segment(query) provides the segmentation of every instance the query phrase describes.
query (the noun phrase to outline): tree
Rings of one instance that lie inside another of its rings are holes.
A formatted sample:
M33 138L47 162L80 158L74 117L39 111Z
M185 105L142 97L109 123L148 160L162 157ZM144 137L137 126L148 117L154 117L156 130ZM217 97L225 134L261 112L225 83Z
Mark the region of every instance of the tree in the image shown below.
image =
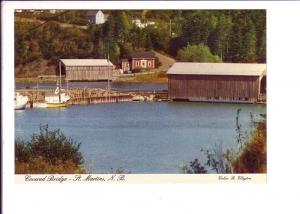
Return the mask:
M257 43L257 58L256 58L258 62L263 63L267 62L266 61L266 30L264 29L262 29L262 32L258 38Z
M15 151L16 173L76 173L83 172L82 163L83 165L83 158L81 152L79 151L80 147L80 143L77 142L71 138L68 138L58 129L52 131L48 129L48 125L40 126L40 134L32 134L31 140L26 142L21 140L16 140L15 145Z
M189 45L183 49L179 50L177 57L177 58L179 61L188 62L219 62L221 61L220 57L211 53L208 47L200 43L201 44L195 45Z
M255 25L256 29L257 50L257 57L256 57L258 62L266 62L266 12L267 11L263 10L252 11L252 19Z
M133 52L133 47L132 43L128 42L123 42L125 43L120 44L120 57L123 58L129 58L131 53Z
M256 60L256 31L254 23L253 24L252 20L248 19L247 22L247 28L245 27L246 30L244 30L244 38L242 44L243 44L241 50L241 58L243 62L255 62Z
M146 30L146 34L150 34L151 39L153 46L154 49L163 51L167 51L169 47L170 39L171 38L169 34L169 25L164 22L163 22L160 21L156 22L155 26L151 25L146 27L145 30Z
M184 22L182 32L183 30L183 36L186 40L187 43L194 44L203 43L204 45L208 45L208 39L211 32L216 28L217 20L217 19L213 12L207 11L192 11L188 13Z
M216 28L210 35L208 40L208 45L210 48L213 54L217 54L217 55L221 56L222 59L227 55L229 46L229 37L232 32L232 20L230 16L226 16L225 14L221 13L218 17Z
M126 13L123 11L116 11L112 14L114 17L114 38L120 43L125 41L128 37L129 32L130 28L130 27Z

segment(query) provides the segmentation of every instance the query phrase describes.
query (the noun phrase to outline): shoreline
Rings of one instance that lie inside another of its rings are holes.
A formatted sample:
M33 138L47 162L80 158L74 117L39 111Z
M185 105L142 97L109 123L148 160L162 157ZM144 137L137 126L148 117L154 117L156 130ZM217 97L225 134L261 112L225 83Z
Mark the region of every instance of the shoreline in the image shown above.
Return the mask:
M150 71L146 73L136 73L128 75L124 74L124 75L117 76L116 79L112 80L112 82L119 83L168 83L168 78L166 72L167 71L158 71L157 69L153 69L152 73ZM15 82L18 83L55 83L58 81L58 77L52 76L47 76L43 77L15 77ZM66 83L67 82L64 76L61 79L62 83ZM87 81L81 80L83 81L73 81L76 82L99 82L97 81Z

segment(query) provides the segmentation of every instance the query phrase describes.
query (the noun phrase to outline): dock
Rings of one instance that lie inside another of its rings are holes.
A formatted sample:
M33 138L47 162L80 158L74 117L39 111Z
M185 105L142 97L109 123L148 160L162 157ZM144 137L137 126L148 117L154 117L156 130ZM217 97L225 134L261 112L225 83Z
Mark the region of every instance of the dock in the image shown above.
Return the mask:
M100 104L105 103L115 103L124 102L141 101L150 102L169 101L168 90L150 90L128 89L114 89L108 90L100 88L72 88L68 90L62 89L61 92L66 93L72 98L68 101L70 105ZM40 89L31 88L27 89L25 88L23 89L17 89L16 92L18 92L22 95L28 96L29 100L29 107L35 107L34 103L45 103L45 96L49 95L53 95L55 90L54 88ZM256 103L261 104L266 104L266 94L259 94L259 98Z
M66 93L72 98L68 101L70 105L98 104L105 103L133 102L135 97L141 97L140 101L168 101L168 91L142 90L120 90L114 89L109 91L101 88L72 88L68 90L62 89L61 92ZM49 95L53 95L55 90L54 88L36 89L32 88L28 89L17 89L16 91L23 95L28 96L29 100L29 106L32 107L34 106L34 103L41 103L45 102L45 96Z

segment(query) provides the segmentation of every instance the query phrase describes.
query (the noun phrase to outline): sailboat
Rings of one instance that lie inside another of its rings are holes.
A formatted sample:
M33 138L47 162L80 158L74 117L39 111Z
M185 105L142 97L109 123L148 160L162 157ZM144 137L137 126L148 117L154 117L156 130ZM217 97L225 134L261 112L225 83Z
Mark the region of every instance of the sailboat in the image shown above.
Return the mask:
M68 101L70 100L70 96L66 95L65 93L61 93L61 62L59 62L59 69L60 73L59 80L59 85L57 82L57 87L54 93L54 95L46 96L45 95L45 99L47 106L47 108L51 108L66 107L68 106Z
M59 86L58 86L55 91L54 95L45 96L45 100L47 104L48 109L49 108L66 107L68 106L68 101L70 100L70 96L66 95L65 93L61 93L60 88Z
M22 110L26 108L26 105L28 101L29 100L27 96L24 96L17 92L16 91L14 98L14 110Z

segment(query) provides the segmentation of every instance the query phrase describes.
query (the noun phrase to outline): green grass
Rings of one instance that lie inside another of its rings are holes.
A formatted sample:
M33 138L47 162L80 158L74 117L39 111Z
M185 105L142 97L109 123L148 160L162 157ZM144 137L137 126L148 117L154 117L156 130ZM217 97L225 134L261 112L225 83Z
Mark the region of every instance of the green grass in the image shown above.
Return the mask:
M27 78L15 78L15 82L18 83L38 83L36 82L43 83L55 83L60 79L52 77L42 78L33 77L29 77ZM62 83L65 83L65 78L62 78Z
M114 82L120 82L137 83L167 83L167 81L168 81L166 72L157 72L155 73L146 74L142 75L138 75L130 77L120 77Z

